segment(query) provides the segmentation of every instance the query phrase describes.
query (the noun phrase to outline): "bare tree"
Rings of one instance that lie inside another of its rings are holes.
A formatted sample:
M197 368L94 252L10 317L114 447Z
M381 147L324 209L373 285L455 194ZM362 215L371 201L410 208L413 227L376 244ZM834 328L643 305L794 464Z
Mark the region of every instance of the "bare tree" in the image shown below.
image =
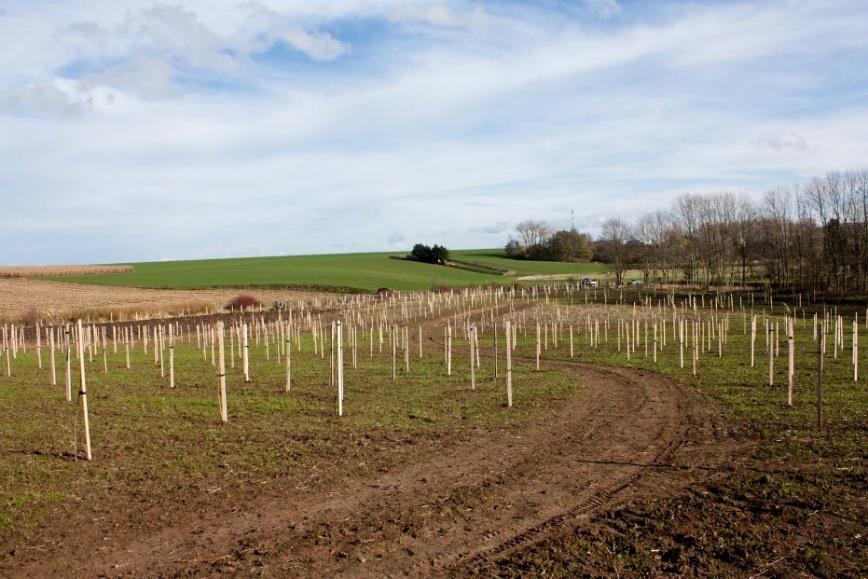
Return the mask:
M763 199L762 209L763 225L767 252L767 272L772 282L782 286L789 285L791 268L790 259L793 252L792 240L793 220L792 208L793 204L793 195L788 189L775 189L766 192Z
M655 214L647 214L638 220L633 230L634 239L642 245L642 250L639 255L634 256L641 267L645 283L649 282L653 271L659 260L657 240L655 233Z
M747 267L755 256L755 251L757 234L756 225L757 211L749 198L742 196L738 201L732 230L733 240L733 246L740 263L740 282L742 286L746 286Z
M685 194L679 197L676 201L675 211L683 240L686 260L684 266L686 279L689 284L697 281L697 277L700 248L700 195Z
M633 227L621 219L610 219L604 224L601 238L594 244L598 258L614 266L617 284L623 283L623 273L630 264L640 266L647 280L657 278L672 282L680 270L688 283L748 283L756 265L762 262L766 276L775 284L782 287L842 292L868 290L868 170L832 173L814 178L797 188L781 188L768 191L756 205L749 198L726 192L683 195L676 200L670 212L659 211L643 216ZM526 244L545 238L547 227L539 222L525 222L520 229Z
M530 248L541 245L546 241L553 231L548 224L543 221L527 220L520 223L516 226L516 231L519 237L520 244L525 248Z
M628 250L628 244L631 240L633 236L627 223L618 218L608 219L603 225L600 239L601 253L613 267L615 271L616 281L616 285L620 286L623 282L623 276L629 261Z

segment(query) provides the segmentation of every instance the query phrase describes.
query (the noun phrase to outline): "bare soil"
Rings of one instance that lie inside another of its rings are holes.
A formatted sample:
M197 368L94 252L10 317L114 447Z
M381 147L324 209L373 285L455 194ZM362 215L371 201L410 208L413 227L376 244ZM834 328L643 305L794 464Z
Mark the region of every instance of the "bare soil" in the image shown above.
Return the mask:
M295 484L264 490L255 487L233 489L231 503L195 510L172 505L175 514L163 529L125 528L125 505L105 505L95 526L84 520L65 521L65 535L86 541L20 557L12 576L200 576L214 574L285 576L462 576L493 568L576 526L588 525L591 517L609 512L635 497L642 482L654 471L685 473L697 466L727 460L736 446L718 436L710 418L712 405L668 379L645 371L566 364L585 386L558 412L523 430L454 441L422 441L411 459L397 468L361 469L356 476L333 475L328 484L310 486ZM666 497L687 484L683 476L667 476L655 483L659 494ZM101 541L93 527L108 529Z

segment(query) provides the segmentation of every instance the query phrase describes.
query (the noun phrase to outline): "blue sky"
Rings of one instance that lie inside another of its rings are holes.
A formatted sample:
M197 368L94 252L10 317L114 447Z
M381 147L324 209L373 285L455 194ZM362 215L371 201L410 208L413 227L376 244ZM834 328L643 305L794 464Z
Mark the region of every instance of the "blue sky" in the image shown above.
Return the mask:
M758 196L768 188L791 185L831 170L868 167L868 3L860 0L738 2L589 0L516 2L382 0L276 1L0 0L0 254L0 263L75 263L404 249L419 241L456 247L501 247L516 222L533 217L566 227L572 209L579 227L595 233L604 219L616 215L631 218L667 205L684 192L729 191Z

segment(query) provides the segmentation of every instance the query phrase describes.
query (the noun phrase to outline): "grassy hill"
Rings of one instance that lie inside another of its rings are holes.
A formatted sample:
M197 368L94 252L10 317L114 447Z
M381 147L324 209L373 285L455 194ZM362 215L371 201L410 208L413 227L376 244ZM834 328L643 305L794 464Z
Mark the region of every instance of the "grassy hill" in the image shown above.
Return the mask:
M203 288L208 287L283 286L369 290L385 287L402 290L427 289L436 286L466 286L493 282L510 283L524 275L596 275L607 270L603 264L574 264L507 259L501 249L484 250L459 250L452 253L456 259L508 271L508 276L390 258L406 253L369 253L243 258L133 263L134 272L103 275L67 276L58 279L92 284L160 288Z
M506 257L505 252L501 249L478 249L474 250L458 250L451 252L451 257L464 261L473 262L514 272L514 277L537 275L564 275L587 276L599 275L610 270L607 265L598 263L576 263L518 260Z

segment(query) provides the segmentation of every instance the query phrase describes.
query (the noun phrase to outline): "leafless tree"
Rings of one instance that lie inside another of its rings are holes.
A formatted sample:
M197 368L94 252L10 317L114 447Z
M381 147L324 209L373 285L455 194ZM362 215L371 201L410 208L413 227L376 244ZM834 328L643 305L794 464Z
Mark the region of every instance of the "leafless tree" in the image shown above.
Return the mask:
M699 195L687 194L679 197L675 204L675 211L683 239L686 261L684 265L685 269L685 276L688 283L696 283L697 277L700 249L701 210L700 206L701 200Z
M628 250L628 244L632 237L631 231L627 223L619 218L613 218L608 220L603 224L601 233L600 244L602 250L601 254L613 267L615 271L616 285L620 286L623 282L623 276L629 261Z
M527 220L520 223L516 226L516 231L519 237L519 241L524 248L529 248L543 244L551 234L552 230L548 224L543 221Z
M733 245L740 264L740 282L743 287L747 284L747 268L756 255L757 232L756 222L757 212L752 202L745 196L741 196L737 203L735 217L732 229Z
M610 219L603 225L601 238L595 243L598 257L614 266L617 283L622 284L624 269L633 264L641 267L646 278L674 281L681 272L686 282L710 284L731 283L748 284L757 267L775 286L835 292L868 291L868 170L832 173L811 179L800 187L782 188L769 191L755 204L748 197L726 192L682 195L676 199L670 212L657 211L639 218L633 227L621 219ZM537 235L539 227L528 227L529 236Z
M766 192L763 199L761 215L766 246L766 270L772 282L781 285L789 285L791 269L790 258L793 253L792 237L793 221L792 207L793 203L793 195L791 191L786 189L775 189Z

